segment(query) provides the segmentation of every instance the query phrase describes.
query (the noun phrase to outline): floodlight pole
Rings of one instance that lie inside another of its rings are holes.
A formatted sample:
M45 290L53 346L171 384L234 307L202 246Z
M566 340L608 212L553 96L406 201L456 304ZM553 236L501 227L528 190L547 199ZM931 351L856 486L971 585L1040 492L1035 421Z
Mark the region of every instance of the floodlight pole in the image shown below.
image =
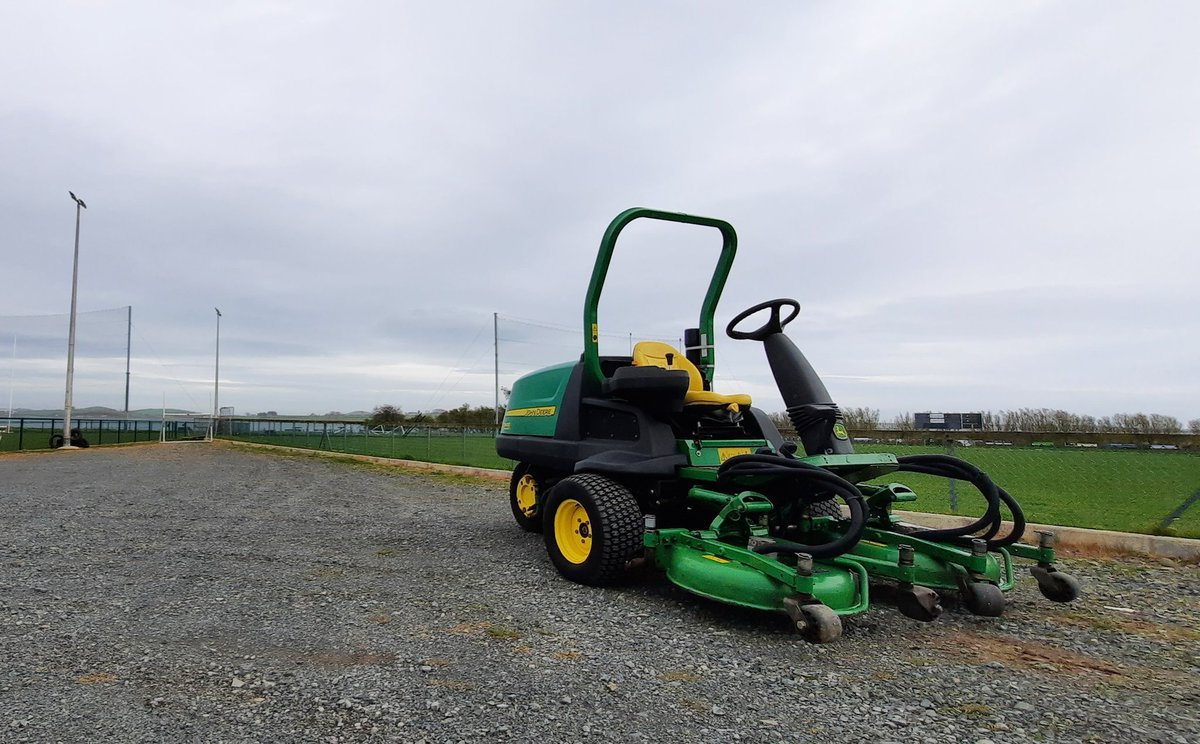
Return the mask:
M131 305L127 307L127 356L126 361L124 411L127 419L129 411L130 368L131 338L132 316L132 308Z
M498 354L498 313L493 312L494 348L494 373L495 395L495 425L498 429L500 425L499 385Z
M69 191L70 198L77 204L77 216L75 233L73 271L69 328L69 336L64 409L63 444L63 449L71 449L71 416L73 404L73 370L76 333L77 293L79 254L79 241L82 209L86 208L86 204L79 198Z
M215 361L214 384L214 399L213 418L214 426L217 424L219 407L219 360L220 338L220 320L222 316L221 312L218 308L214 307L216 314L216 340Z

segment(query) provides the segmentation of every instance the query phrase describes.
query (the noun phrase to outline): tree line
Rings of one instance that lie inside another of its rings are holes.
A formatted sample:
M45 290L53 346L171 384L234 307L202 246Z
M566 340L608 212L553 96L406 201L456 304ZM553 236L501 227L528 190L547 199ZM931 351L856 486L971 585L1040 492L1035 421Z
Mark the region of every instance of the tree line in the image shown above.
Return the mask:
M1100 417L1047 408L1019 408L1021 409L982 412L982 431L1156 434L1200 433L1200 419L1191 419L1186 426L1176 417L1153 413L1121 413ZM496 409L485 405L472 406L466 402L456 408L433 414L406 415L396 405L386 404L375 407L365 423L370 426L394 426L421 422L452 426L492 427L497 420ZM914 418L909 412L901 413L888 422L882 421L879 409L867 407L848 407L841 410L847 428L857 430L873 430L884 429L904 431L916 430ZM768 414L778 427L790 430L792 425L784 412ZM503 417L505 409L502 405L498 416Z
M397 406L390 404L379 405L374 408L370 417L365 420L366 425L373 426L395 427L408 423L429 423L452 426L494 427L497 419L497 409L491 406L475 406L465 403L456 408L432 414L417 414L407 415ZM503 417L505 410L503 406L499 409L499 417Z
M1021 408L1013 410L982 411L982 431L989 431L1151 434L1176 434L1189 432L1200 435L1200 419L1191 419L1186 426L1174 416L1152 413L1121 413L1100 417L1048 408ZM888 423L882 423L879 410L865 406L841 409L847 428L860 430L887 429L909 431L916 429L914 417L908 412L901 413ZM791 428L785 414L773 414L783 422Z

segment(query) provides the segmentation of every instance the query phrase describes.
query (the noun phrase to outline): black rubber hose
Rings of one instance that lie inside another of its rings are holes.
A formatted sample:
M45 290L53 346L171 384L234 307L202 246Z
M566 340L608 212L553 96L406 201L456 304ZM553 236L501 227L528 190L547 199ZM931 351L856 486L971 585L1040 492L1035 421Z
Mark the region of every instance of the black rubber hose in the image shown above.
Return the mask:
M914 455L898 458L901 471L932 475L970 482L982 493L987 502L987 508L982 516L974 522L957 528L923 530L920 535L925 539L950 542L986 530L983 539L990 539L1000 528L999 492L994 483L981 471L962 460L942 455Z
M984 514L974 522L962 527L942 529L922 529L920 535L923 539L967 545L972 538L986 539L990 550L1014 544L1023 536L1026 523L1023 512L1015 499L991 480L983 471L963 460L951 456L931 454L898 457L901 471L944 477L969 482L981 492L988 504ZM851 509L851 530L846 536L853 535L853 540L842 552L848 551L861 538L867 515L864 501L857 487L828 470L797 460L766 453L737 456L726 461L717 471L720 478L740 475L759 475L795 478L818 482L827 489L841 495ZM1013 528L1003 537L995 538L1002 526L1001 503L1012 513ZM763 552L809 552L801 549L785 551L784 546L763 546ZM856 528L856 503L862 513L862 526ZM845 492L844 485L852 489L852 495Z
M1000 500L998 488L983 472L962 460L942 455L913 455L898 458L900 471L932 475L970 482L982 493L988 504L984 514L974 522L961 527L953 528L923 530L921 534L923 538L938 541L948 541L987 530L983 539L990 539L1000 529Z
M1000 497L1011 513L1013 525L1009 533L1001 538L989 541L989 547L1006 547L1015 543L1023 536L1026 525L1025 517L1019 503L1002 488L998 488Z
M850 528L837 539L824 544L810 545L798 543L758 545L753 550L760 553L806 553L815 558L829 558L844 554L853 548L861 538L866 526L868 513L862 495L855 485L828 470L795 460L773 455L750 454L733 457L722 464L718 471L719 479L748 475L759 476L770 476L814 483L824 490L835 493L845 501L850 511Z
M787 544L763 545L756 546L753 550L760 553L806 553L815 558L829 558L845 554L854 548L862 538L867 522L867 510L861 496L857 498L839 493L850 509L850 528L836 540L821 545Z
M1023 512L1014 498L1003 489L996 486L986 474L974 466L960 459L944 455L915 455L898 458L902 471L922 473L971 482L984 496L988 503L988 508L979 520L963 527L940 530L922 530L920 537L940 541L965 542L969 535L985 530L979 538L987 540L989 549L995 549L1014 544L1023 536L1026 523ZM1002 525L1002 515L1000 509L1002 502L1012 514L1013 528L1001 538L995 538Z

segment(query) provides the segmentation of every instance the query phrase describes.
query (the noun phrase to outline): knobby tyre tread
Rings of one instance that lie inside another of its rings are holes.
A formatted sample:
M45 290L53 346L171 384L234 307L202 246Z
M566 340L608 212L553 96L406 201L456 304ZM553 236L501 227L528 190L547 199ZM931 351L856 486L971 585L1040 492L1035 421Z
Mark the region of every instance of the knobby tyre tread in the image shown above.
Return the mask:
M831 498L809 504L806 508L806 512L809 517L819 517L826 516L840 519L844 518L839 504L836 499Z
M596 474L578 474L557 483L545 503L543 530L547 549L560 573L573 581L594 586L614 585L626 576L629 561L641 554L643 547L644 518L639 504L628 488L604 476ZM567 498L573 498L584 504L592 521L593 537L593 552L583 564L571 564L562 557L557 547L553 519L560 502Z

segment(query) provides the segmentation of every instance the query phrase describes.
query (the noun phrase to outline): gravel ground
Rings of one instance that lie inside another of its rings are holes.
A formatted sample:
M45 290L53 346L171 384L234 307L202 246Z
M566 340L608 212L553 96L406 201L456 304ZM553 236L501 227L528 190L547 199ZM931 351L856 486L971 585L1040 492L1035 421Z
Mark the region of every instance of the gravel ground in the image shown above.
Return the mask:
M0 511L5 523L0 561L0 741L488 741L1019 742L1200 742L1200 570L1150 561L1068 558L1063 565L1084 582L1085 597L1066 607L1044 601L1027 575L1011 594L1004 619L980 619L953 608L931 625L909 621L882 600L869 613L845 620L845 636L832 646L809 646L792 633L784 616L741 611L692 598L649 571L626 589L598 590L570 584L553 572L538 537L517 530L501 487L459 479L422 477L320 458L278 456L218 445L180 444L0 457Z

